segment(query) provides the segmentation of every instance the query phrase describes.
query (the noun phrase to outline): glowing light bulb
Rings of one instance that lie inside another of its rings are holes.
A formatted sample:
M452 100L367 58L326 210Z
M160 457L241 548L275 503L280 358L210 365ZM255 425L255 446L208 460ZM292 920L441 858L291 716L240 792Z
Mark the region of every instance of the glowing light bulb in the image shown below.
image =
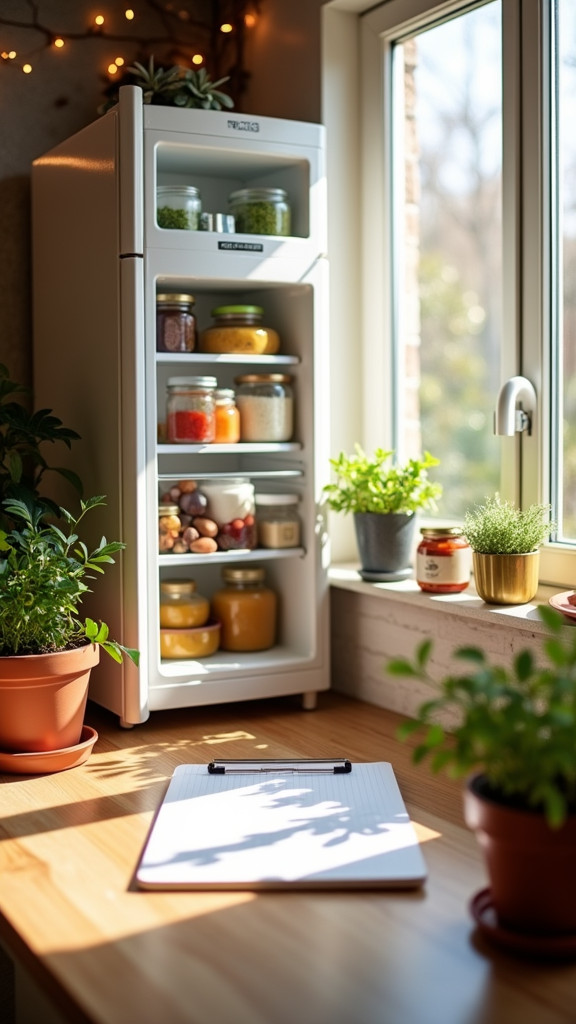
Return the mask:
M114 62L117 67L120 67L124 65L125 61L123 57L119 56L117 57L116 57Z
M8 58L11 59L15 59L17 55L17 52L14 50L12 50L8 52Z
M114 75L118 72L118 68L116 64L115 63L111 63L108 67L108 72L110 75Z
M223 33L229 33L233 31L233 27L232 24L228 23L223 23L220 27L220 31Z
M244 23L247 28L253 28L256 23L256 16L252 13L247 13L244 18Z
M204 59L202 54L197 53L192 56L192 63L196 65L198 65L202 64Z
M32 71L32 67L33 66L28 63L27 63L22 66L22 71L26 74L30 74Z
M126 9L125 12L125 18L128 20L133 20L135 16L134 10L130 9Z
M65 41L61 37L57 37L53 40L53 44L56 48L60 49L65 46Z
M96 15L94 19L94 24L99 27L103 25L105 20L104 16L100 14L101 15Z

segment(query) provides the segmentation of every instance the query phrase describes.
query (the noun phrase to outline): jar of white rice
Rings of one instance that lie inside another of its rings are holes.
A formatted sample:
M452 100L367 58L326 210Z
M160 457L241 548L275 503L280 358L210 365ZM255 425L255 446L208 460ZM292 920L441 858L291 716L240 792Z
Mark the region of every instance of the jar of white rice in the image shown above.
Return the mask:
M237 386L236 403L240 413L240 422L241 442L282 442L291 440L293 432L293 395L290 375L268 373L242 375L234 379Z

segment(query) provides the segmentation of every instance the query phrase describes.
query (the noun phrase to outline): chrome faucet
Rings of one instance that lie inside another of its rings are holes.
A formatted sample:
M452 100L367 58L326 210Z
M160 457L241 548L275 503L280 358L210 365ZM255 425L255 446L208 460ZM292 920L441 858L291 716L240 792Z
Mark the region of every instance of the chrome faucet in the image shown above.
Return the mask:
M506 381L502 386L499 392L494 417L494 435L514 436L517 432L521 433L525 431L530 435L532 430L532 419L536 410L536 392L531 382L523 376L514 376Z

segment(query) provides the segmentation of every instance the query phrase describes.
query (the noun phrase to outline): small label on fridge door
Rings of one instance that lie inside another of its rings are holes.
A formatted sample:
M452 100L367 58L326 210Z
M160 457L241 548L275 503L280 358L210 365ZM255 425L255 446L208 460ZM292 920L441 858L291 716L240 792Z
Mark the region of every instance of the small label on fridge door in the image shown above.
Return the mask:
M234 241L218 241L218 250L238 250L256 252L263 252L264 248L262 243L257 243Z

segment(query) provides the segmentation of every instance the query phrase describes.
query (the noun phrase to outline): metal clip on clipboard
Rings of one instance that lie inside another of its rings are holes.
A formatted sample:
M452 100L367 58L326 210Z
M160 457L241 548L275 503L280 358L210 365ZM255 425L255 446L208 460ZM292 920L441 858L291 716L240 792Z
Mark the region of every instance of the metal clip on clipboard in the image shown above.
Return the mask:
M347 758L337 758L335 759L313 759L309 760L295 759L284 759L280 760L268 759L262 759L214 760L208 764L208 773L213 774L253 774L270 772L317 773L342 774L352 772L352 763Z

